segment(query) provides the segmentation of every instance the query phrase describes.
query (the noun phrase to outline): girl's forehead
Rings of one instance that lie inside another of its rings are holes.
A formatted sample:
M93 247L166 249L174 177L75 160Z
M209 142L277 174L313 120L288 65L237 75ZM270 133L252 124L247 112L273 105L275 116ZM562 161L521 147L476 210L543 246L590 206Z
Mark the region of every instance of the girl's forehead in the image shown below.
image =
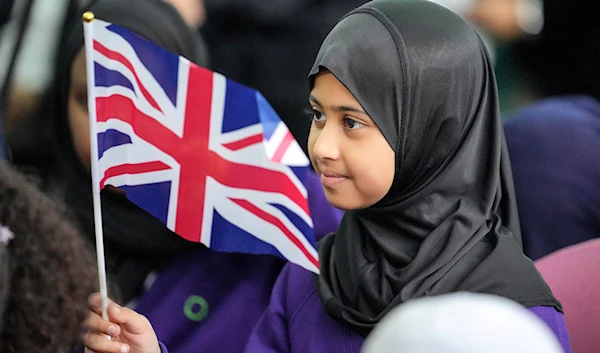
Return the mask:
M403 77L394 41L389 31L380 20L368 13L354 13L347 16L338 23L325 39L318 53L309 77L311 88L315 85L317 79L324 77L323 70L329 70L340 83L371 118L375 120L391 146L395 146L397 141L397 125L395 121L398 117L396 110L398 97L392 94L402 85Z
M348 89L345 85L341 82L328 70L323 70L316 77L314 86L309 96L309 101L317 104L321 106L337 110L358 112L359 113L366 114L363 107L353 94Z

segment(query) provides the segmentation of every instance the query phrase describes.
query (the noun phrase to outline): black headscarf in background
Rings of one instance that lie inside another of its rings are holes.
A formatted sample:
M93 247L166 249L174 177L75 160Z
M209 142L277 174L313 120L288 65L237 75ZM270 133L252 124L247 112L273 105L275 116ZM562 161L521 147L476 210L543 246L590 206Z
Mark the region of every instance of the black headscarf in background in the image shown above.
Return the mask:
M368 208L346 212L338 232L323 239L319 245L321 273L316 279L319 295L328 314L365 337L387 312L411 298L462 291L494 294L512 299L528 307L546 305L562 310L531 261L523 255L511 171L498 113L497 89L490 59L479 36L456 15L436 4L422 0L382 0L369 3L345 16L325 39L310 74L310 87L320 69L327 68L349 89L380 129L396 154L396 174L390 191L380 202Z
M189 27L171 5L161 0L100 0L77 12L65 26L65 32L59 50L55 84L47 100L45 120L40 128L49 130L52 137L52 163L44 173L49 180L50 189L58 192L74 213L89 241L94 242L94 230L90 175L80 162L74 149L68 122L67 106L70 82L71 65L76 55L83 47L83 32L81 14L87 10L93 11L96 18L111 22L130 30L151 41L200 65L206 65L205 59L199 55L203 50L198 34ZM200 246L184 240L169 230L159 221L129 202L125 197L103 190L101 196L108 277L119 286L121 300L125 303L137 296L143 288L143 283L150 272L185 251Z

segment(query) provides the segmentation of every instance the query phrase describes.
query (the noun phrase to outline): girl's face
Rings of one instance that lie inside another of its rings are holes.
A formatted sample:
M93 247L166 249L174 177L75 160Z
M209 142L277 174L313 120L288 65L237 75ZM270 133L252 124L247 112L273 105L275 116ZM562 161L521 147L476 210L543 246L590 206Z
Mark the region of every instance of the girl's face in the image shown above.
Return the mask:
M89 125L87 101L87 82L85 56L83 48L76 56L71 67L69 92L68 97L68 112L69 126L72 138L73 146L82 165L88 170L90 170L90 142Z
M344 210L362 209L371 206L383 198L390 189L394 178L395 162L395 153L376 125L348 89L328 71L323 71L316 76L315 84L309 99L314 113L313 120L308 141L308 151L313 166L321 180L327 200L335 207Z
M90 140L89 121L87 98L87 79L85 53L83 47L74 59L71 68L70 79L70 83L68 95L68 118L69 128L71 133L73 146L80 163L88 172L91 171ZM114 187L108 184L106 189L120 195L125 195L125 191Z

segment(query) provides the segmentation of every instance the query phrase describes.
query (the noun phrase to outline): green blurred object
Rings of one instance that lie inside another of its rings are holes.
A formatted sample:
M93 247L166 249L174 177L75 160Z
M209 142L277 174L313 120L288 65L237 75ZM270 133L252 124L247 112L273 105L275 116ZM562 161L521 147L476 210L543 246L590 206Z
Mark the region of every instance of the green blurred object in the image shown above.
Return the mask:
M522 78L512 61L510 56L510 52L507 45L498 44L496 47L496 56L495 71L497 80L499 95L500 112L502 119L510 115L519 108L535 100L536 96L533 89Z

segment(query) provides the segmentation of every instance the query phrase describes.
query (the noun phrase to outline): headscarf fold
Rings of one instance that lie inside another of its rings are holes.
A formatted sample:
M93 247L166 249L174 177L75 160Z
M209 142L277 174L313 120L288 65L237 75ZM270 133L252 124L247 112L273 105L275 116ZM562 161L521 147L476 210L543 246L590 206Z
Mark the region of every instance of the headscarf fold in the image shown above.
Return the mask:
M309 76L311 89L318 71L327 69L350 91L377 125L396 154L396 172L391 188L383 199L371 207L346 212L338 232L323 239L319 245L321 273L316 279L319 296L330 315L363 336L367 335L383 316L396 306L412 298L462 291L496 294L516 301L526 306L547 305L562 309L529 259L523 255L511 171L499 117L496 85L491 61L479 36L455 14L432 2L415 0L375 0L351 12L340 21L324 41Z

